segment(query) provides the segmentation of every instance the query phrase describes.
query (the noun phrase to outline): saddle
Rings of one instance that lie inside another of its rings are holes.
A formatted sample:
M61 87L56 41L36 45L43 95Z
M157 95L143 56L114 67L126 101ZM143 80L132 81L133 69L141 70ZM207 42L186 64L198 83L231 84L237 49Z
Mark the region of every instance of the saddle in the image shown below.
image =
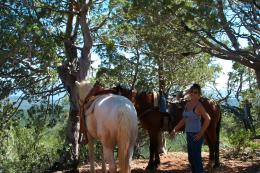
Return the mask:
M85 136L86 143L88 143L87 134L87 128L85 123L86 121L86 117L84 116L85 108L88 109L89 109L94 101L95 101L96 97L101 95L108 94L116 94L116 91L114 89L110 89L104 88L98 85L95 85L91 90L87 96L86 97L84 101L80 106L80 128L79 132Z

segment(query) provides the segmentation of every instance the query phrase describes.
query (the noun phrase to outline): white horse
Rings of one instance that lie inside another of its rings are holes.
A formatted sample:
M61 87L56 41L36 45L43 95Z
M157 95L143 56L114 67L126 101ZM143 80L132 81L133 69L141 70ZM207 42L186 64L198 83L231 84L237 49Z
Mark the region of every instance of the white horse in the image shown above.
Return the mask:
M126 98L122 96L110 94L106 94L104 95L98 95L93 99L91 104L83 104L80 106L84 106L84 112L85 120L87 131L90 164L92 173L95 171L94 164L94 155L93 140L97 139L101 141L103 150L102 163L102 172L106 172L105 160L109 165L109 172L113 173L117 172L117 168L113 152L116 145L118 146L118 157L119 163L120 173L131 173L130 163L132 158L134 147L136 141L138 129L138 123L137 114L134 106L131 101ZM80 83L76 82L77 87L80 101L80 103L83 103L91 90L93 86L85 81Z

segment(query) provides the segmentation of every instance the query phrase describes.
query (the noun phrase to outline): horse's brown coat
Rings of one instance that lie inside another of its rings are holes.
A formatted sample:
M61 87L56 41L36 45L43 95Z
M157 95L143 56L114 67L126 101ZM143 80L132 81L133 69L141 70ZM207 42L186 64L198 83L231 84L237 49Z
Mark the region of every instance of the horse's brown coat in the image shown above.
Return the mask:
M143 128L147 130L150 138L150 157L147 169L156 169L160 161L158 150L158 136L160 132L164 130L163 125L163 118L169 118L169 126L167 130L170 132L177 124L182 118L182 114L186 101L183 100L179 102L175 103L169 103L169 113L164 113L159 111L158 108L154 108L152 93L147 93L143 92L137 93L132 93L131 90L126 89L119 86L114 89L122 95L128 97L134 104L138 113L139 119ZM220 108L217 103L213 101L206 98L201 98L200 101L212 119L205 135L207 145L208 143L210 154L210 159L212 162L215 161L215 167L219 166L219 138L221 115ZM181 129L184 130L184 128Z
M210 162L215 162L215 167L219 167L219 136L220 130L221 114L219 105L214 101L204 97L200 98L200 102L201 102L206 111L209 115L211 119L210 123L205 133L206 144L209 146L209 158ZM170 103L169 105L170 115L171 115L174 122L174 127L182 118L182 113L185 107L187 101L183 100L179 101L181 102Z

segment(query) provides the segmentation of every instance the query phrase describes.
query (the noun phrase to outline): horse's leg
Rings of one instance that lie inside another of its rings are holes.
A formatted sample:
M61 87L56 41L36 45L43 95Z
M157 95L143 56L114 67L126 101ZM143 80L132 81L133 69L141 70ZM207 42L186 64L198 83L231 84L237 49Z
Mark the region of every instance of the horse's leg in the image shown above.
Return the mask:
M119 163L118 165L120 169L119 173L120 172L125 173L130 173L131 171L131 166L130 164L132 157L134 145L134 142L130 141L127 140L129 139L124 139L122 137L118 143L118 159Z
M217 124L216 133L216 138L217 136L216 141L216 143L215 148L216 146L215 151L215 163L214 168L216 168L220 166L219 157L219 147L220 139L219 141L220 136L219 138L220 134L220 127L221 119L221 115L220 113L220 118Z
M107 146L103 144L103 151L104 159L109 165L109 173L115 173L117 172L117 168L114 158L113 150L114 148L110 146Z
M160 159L159 152L160 154L159 149L159 140L158 142L159 138L159 134L160 136L159 131L157 134L156 132L154 136L158 139L154 141L156 142L154 142L155 144L155 156L154 165L154 169L157 169L160 164Z
M91 173L94 173L95 172L94 161L94 150L93 139L91 139L91 138L88 134L88 141L89 139L88 144L89 157L90 163L90 169Z
M102 173L106 173L106 164L104 156L103 147L102 149Z
M157 132L151 132L150 135L150 158L148 166L149 166L149 170L153 170L157 169L158 165L160 164L160 160L158 146L159 145L158 138L159 133Z
M154 155L155 149L153 137L152 138L153 134L149 131L148 130L149 136L149 140L150 144L149 147L149 151L150 155L149 156L149 160L148 164L146 168L146 170L151 170L153 169Z
M209 161L208 163L209 173L212 173L213 171L214 158L216 157L214 157L215 151L214 152L215 148L214 144L215 146L214 139L213 140L214 136L213 134L208 135L210 134L206 134L206 139L208 144L209 150Z
M215 161L214 168L216 168L220 166L219 157L219 140L217 140L216 143L214 151L215 151Z

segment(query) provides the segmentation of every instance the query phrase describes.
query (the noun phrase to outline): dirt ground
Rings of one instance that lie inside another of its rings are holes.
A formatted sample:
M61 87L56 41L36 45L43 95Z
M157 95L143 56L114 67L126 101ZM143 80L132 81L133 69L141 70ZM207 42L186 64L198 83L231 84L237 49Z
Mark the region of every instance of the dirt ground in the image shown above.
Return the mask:
M217 173L260 173L260 157L255 157L244 159L239 158L233 159L227 158L222 155L221 153L220 158L221 166L214 172ZM157 171L153 171L153 173L191 173L188 162L187 157L187 153L179 152L174 152L166 154L160 157L161 159L161 164ZM145 171L145 167L147 166L148 160L140 159L136 160L131 161L131 169L132 169L131 173L143 173L148 172L150 171ZM89 171L89 165L84 165L79 169L80 173L88 173ZM206 163L207 165L208 159L208 153L203 153L203 160L206 172L207 172ZM98 173L101 172L101 167L97 164L96 163L96 168Z

